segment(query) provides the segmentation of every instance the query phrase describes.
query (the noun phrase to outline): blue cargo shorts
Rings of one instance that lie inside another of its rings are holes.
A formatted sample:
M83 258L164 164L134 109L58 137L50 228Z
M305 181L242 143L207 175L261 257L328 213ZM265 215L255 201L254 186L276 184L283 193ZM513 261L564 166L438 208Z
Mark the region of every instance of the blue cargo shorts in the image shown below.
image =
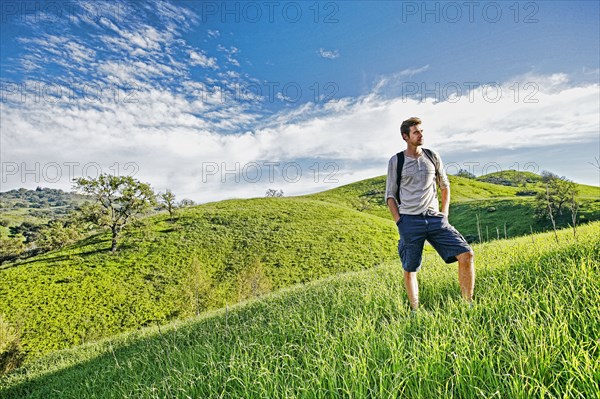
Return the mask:
M472 249L464 238L448 221L447 217L440 213L430 211L422 214L415 215L401 214L397 224L400 236L398 243L398 251L403 268L406 272L414 272L419 271L421 267L424 242L426 240L431 244L446 263L452 263L457 261L456 256L462 253L470 251Z

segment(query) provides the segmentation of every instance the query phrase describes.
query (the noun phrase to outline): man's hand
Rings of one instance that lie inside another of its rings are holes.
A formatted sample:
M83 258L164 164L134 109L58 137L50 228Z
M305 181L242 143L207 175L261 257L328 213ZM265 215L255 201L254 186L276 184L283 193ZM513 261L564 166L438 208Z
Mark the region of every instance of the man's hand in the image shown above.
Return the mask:
M397 224L400 219L400 217L398 207L396 202L394 198L387 198L386 202L387 202L388 207L396 224Z

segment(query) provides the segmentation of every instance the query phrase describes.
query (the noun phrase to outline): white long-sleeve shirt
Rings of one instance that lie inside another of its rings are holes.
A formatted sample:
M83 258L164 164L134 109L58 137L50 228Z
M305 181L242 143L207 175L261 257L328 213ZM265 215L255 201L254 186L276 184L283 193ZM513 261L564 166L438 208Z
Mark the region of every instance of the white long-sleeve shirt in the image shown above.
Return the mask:
M386 185L386 202L388 198L395 198L399 209L399 213L413 215L421 214L429 209L439 212L439 207L437 195L435 173L436 167L423 151L416 159L404 153L404 163L402 171L402 178L400 190L400 200L396 197L397 193L397 155L391 157L388 163L388 169ZM433 157L437 164L438 174L437 184L442 188L449 187L449 182L446 174L444 170L441 158L438 153L432 150Z

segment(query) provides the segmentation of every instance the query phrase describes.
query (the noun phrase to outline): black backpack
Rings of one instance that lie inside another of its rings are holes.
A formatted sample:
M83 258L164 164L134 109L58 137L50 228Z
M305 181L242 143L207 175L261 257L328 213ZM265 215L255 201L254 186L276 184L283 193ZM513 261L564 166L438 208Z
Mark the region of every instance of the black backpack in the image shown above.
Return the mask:
M400 187L401 183L402 171L405 159L403 150L397 154L397 190L396 194L399 203L401 202L400 197ZM432 151L430 149L422 148L423 152L429 160L433 163L435 171L435 182L437 182L439 176L437 164L434 159Z

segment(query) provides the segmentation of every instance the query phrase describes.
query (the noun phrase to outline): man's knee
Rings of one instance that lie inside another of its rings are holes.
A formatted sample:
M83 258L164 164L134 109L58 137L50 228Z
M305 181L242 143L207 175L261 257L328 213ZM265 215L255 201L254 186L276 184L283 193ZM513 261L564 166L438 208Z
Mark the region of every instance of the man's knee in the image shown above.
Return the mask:
M467 262L472 263L474 260L474 253L472 249L470 250L462 253L456 256L457 260L460 262Z

